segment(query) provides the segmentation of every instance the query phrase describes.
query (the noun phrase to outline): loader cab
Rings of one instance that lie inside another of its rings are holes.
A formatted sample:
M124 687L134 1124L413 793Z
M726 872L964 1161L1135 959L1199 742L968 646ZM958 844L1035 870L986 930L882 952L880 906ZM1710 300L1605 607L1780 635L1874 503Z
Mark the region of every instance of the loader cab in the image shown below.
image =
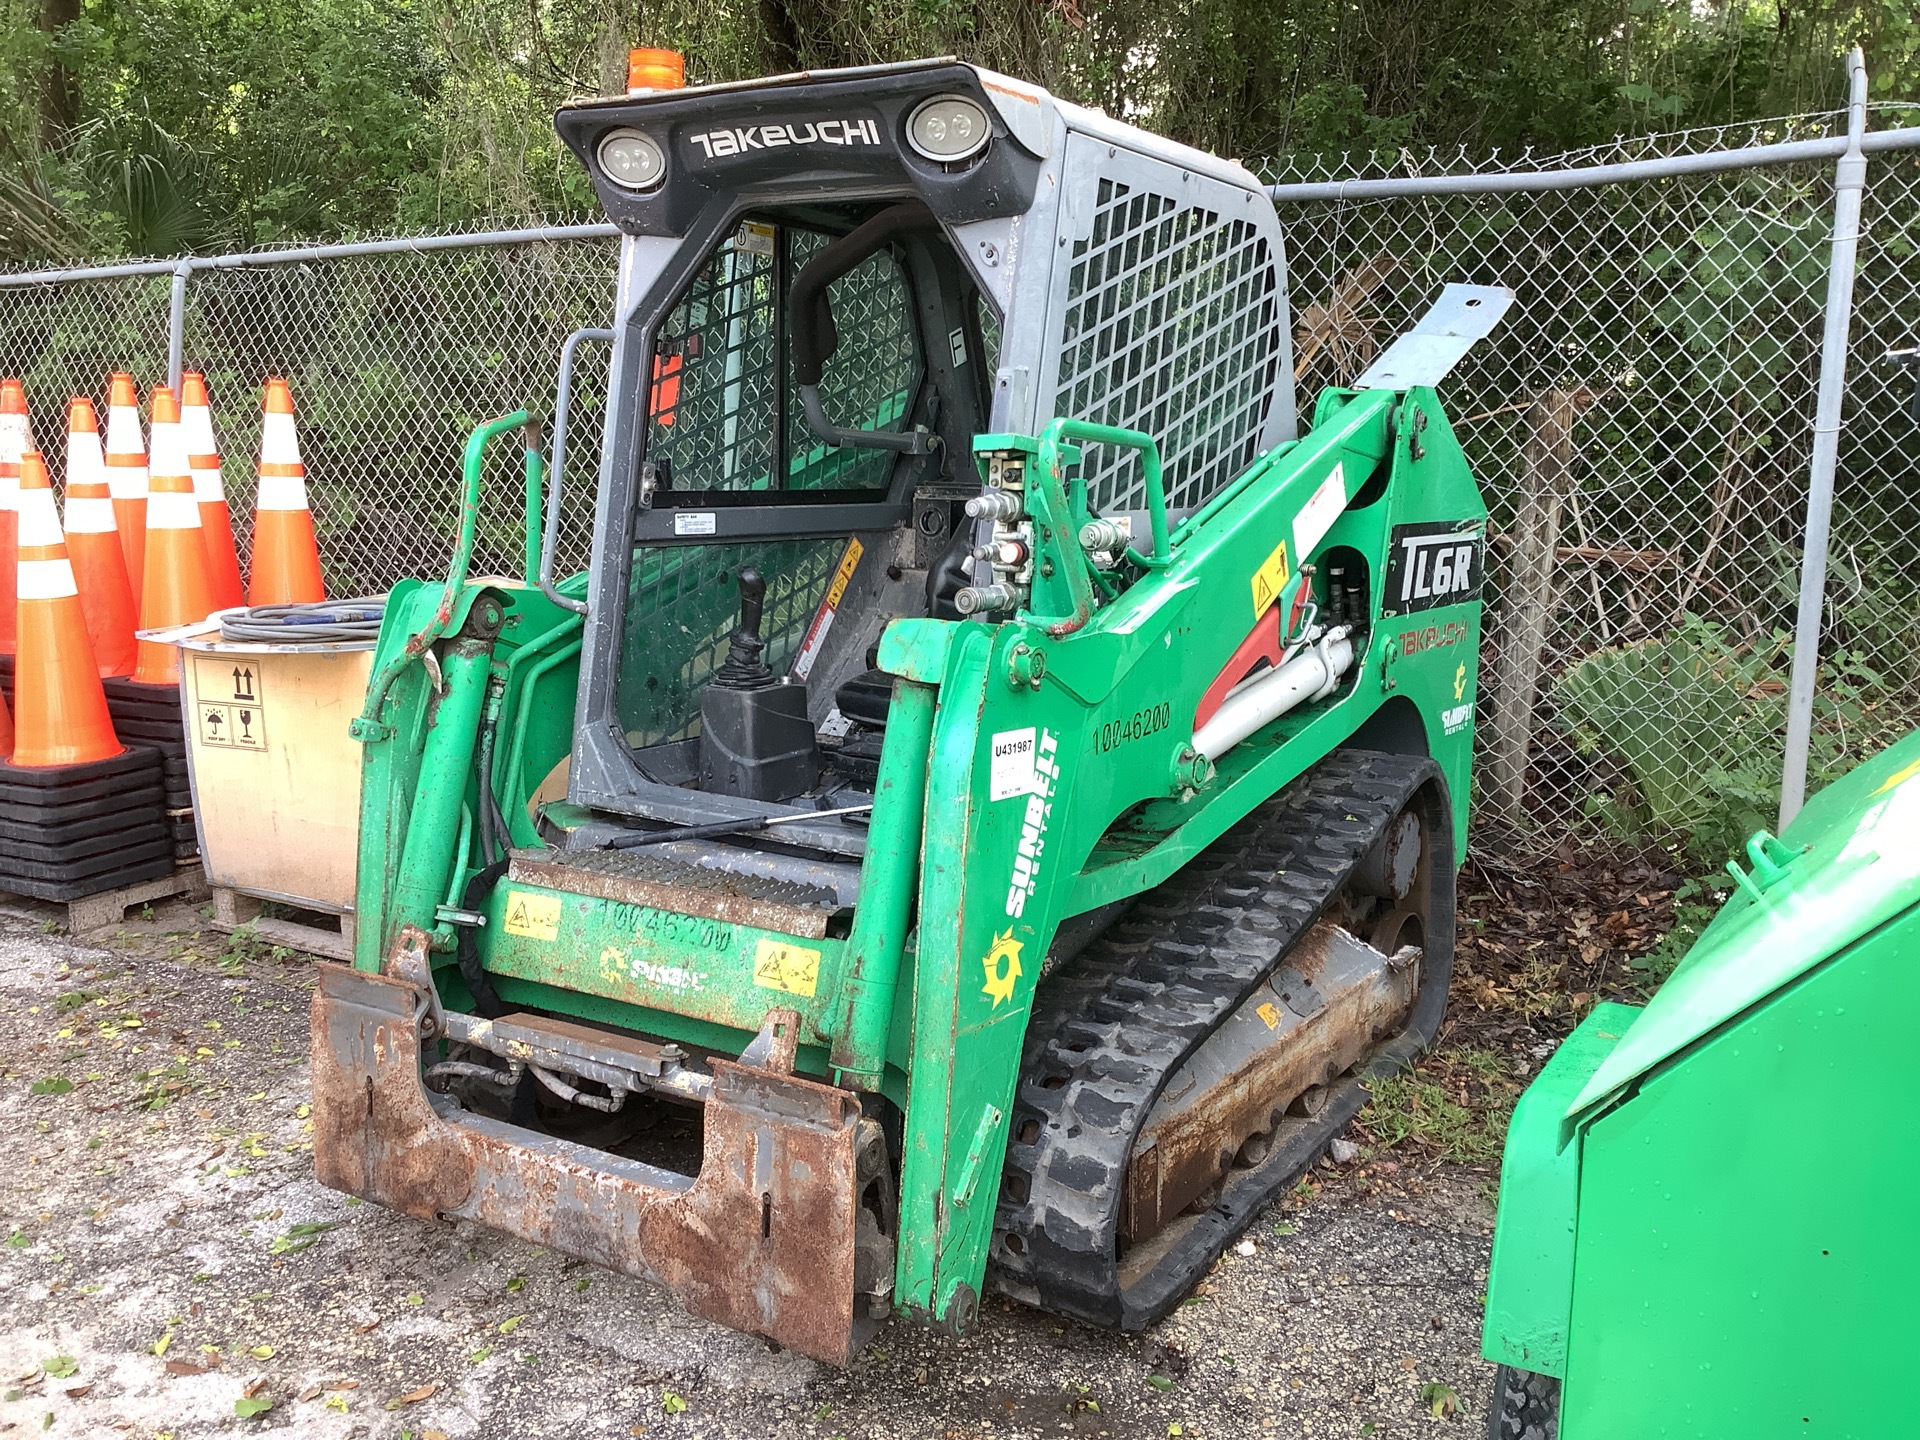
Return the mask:
M1176 505L1187 510L1292 431L1282 254L1272 211L1245 170L1061 103L1022 83L953 62L919 62L570 106L556 120L623 232L613 359L569 801L610 824L678 826L853 805L871 797L892 681L873 666L880 633L897 617L960 619L959 592L994 577L974 552L986 536L964 512L983 487L972 441L984 432L1035 432L1057 413L1143 428L1163 438ZM865 835L859 819L789 825L787 843L857 865ZM1087 480L1104 513L1126 512L1139 480L1124 455ZM573 839L602 844L605 829L588 824Z

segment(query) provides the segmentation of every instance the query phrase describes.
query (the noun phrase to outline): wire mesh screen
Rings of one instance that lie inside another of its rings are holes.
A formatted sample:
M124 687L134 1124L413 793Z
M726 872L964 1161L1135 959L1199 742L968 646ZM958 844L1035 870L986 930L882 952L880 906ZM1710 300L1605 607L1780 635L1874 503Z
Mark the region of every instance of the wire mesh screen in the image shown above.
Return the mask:
M846 541L842 539L733 543L649 550L636 560L629 584L629 598L616 691L616 711L629 743L639 748L697 733L701 690L725 659L739 612L737 577L741 566L754 566L768 582L761 631L766 643L762 659L776 675L787 671L830 580Z
M833 238L823 232L749 223L719 248L662 325L650 378L648 456L667 463L673 489L691 491L770 489L784 466L784 489L853 489L885 486L894 458L888 451L829 447L807 426L783 350L788 286ZM894 256L874 254L827 288L836 328L844 341L827 361L819 389L829 417L850 428L889 429L901 423L924 373L909 292Z
M21 378L26 390L35 440L45 454L56 483L63 483L68 400L83 393L94 398L104 422L108 375L121 370L143 377L164 375L168 345L171 280L167 275L104 279L0 289L0 372Z
M1254 226L1135 183L1101 177L1090 235L1072 245L1057 389L1060 414L1146 432L1158 441L1170 506L1194 507L1248 466L1258 449L1278 375L1280 288L1267 241ZM1095 507L1109 511L1144 508L1144 487L1135 454L1111 446L1088 450L1082 467Z

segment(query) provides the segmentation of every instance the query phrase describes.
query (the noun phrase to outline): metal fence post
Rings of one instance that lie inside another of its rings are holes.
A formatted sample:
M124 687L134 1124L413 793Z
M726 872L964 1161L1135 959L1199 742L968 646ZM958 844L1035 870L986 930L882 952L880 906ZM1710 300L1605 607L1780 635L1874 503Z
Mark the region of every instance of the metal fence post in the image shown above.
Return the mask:
M1868 85L1862 49L1855 47L1849 57L1850 95L1847 149L1836 165L1833 237L1809 485L1778 822L1783 829L1800 810L1805 800L1813 707L1819 659L1834 483L1844 395L1852 303L1866 164L1862 143Z
M180 388L183 365L185 310L188 283L191 277L193 268L192 262L183 260L173 268L172 275L169 320L167 362L168 384L177 396Z

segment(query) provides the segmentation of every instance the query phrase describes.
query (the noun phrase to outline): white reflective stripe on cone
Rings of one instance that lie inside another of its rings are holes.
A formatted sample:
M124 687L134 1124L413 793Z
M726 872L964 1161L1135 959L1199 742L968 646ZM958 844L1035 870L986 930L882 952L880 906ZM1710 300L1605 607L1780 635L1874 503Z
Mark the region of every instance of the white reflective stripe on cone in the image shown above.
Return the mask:
M189 529L200 528L198 502L191 493L157 489L148 496L146 523L148 530Z
M111 500L103 497L82 496L78 497L69 495L66 504L65 527L67 534L115 533L117 528Z
M174 477L187 477L191 472L185 440L177 422L164 422L153 425L152 445L148 460L147 471L149 476Z
M131 451L144 450L138 406L108 406L107 446L109 450Z
M132 466L109 463L105 467L111 497L117 501L146 500L149 493L149 477L146 465Z
M106 481L104 456L98 434L90 432L71 432L68 438L68 459L67 482L68 486L84 483L102 483Z
M47 560L23 560L19 562L17 595L20 601L53 600L77 596L77 588L70 561L65 558Z
M19 491L18 545L23 548L57 545L64 543L64 533L61 529L51 490L38 488Z
M300 464L301 460L295 424L293 415L267 410L262 416L262 436L260 456L262 464Z
M192 470L195 499L202 504L225 501L222 472L219 466L206 467L196 465Z
M17 464L25 450L32 448L28 416L7 414L0 416L0 464Z
M303 477L293 476L261 475L259 479L256 510L302 511L310 509Z

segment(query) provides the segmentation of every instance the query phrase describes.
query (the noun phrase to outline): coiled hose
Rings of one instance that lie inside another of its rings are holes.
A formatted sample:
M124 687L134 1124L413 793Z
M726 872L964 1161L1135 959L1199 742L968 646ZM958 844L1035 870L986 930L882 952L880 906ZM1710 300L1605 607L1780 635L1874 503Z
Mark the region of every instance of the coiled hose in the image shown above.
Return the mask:
M221 620L221 638L229 642L295 644L370 643L378 639L387 596L377 595L341 600L255 607L230 613Z

